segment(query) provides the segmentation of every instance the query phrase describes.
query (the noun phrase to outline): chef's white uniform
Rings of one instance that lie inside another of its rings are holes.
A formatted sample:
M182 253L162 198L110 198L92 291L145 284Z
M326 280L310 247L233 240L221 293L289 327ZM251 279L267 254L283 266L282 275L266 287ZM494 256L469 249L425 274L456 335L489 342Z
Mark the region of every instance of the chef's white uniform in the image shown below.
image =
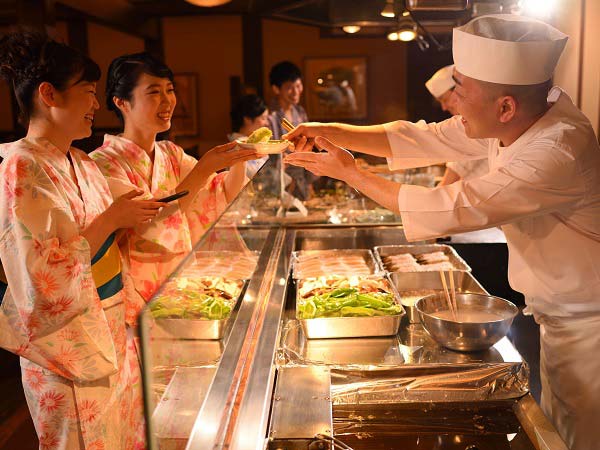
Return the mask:
M485 159L464 161L448 162L445 166L450 169L458 175L462 179L467 180L480 177L488 173L489 171L489 164L486 157Z
M497 139L468 139L459 116L437 124L395 122L384 124L393 155L388 161L391 169L423 166L450 160L473 160L488 156L490 172L482 177L432 189L407 185L401 187L398 200L407 239L418 240L501 225L506 236L509 249L509 280L513 288L525 294L527 304L541 327L542 408L553 420L566 443L574 450L596 450L600 448L600 302L600 149L589 121L562 90L553 87L548 99L553 105L548 112L510 146L501 147Z

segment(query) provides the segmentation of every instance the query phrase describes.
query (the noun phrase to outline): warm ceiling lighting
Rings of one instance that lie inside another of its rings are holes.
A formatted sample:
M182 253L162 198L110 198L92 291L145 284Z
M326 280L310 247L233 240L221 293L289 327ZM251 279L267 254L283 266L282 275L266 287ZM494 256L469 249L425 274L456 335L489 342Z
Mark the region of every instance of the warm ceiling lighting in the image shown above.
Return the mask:
M416 39L417 35L417 28L415 23L410 18L406 19L407 18L402 18L399 23L398 29L397 31L398 35L398 39L404 42L408 42Z
M386 4L382 10L380 14L384 17L387 17L391 18L395 17L394 5L394 1L392 0L386 0Z
M398 38L400 41L407 42L414 40L416 38L417 34L412 28L411 30L403 30L398 32Z
M387 39L391 41L395 41L399 40L399 37L398 32L394 31L387 34Z
M230 2L232 0L184 0L187 1L187 2L196 6L207 7L213 7L222 5Z
M556 0L521 0L518 2L518 6L524 14L529 15L540 18L547 18L552 15L556 6Z
M352 25L346 25L348 26L343 26L342 29L345 32L351 34L357 33L361 28L360 26Z

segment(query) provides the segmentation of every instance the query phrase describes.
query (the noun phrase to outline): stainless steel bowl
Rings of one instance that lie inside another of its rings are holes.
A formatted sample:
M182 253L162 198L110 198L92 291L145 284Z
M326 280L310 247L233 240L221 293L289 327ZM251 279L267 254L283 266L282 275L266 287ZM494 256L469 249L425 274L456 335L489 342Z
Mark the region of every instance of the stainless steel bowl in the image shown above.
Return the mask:
M466 314L473 316L493 315L497 317L482 318L473 317L479 321L455 321L450 318L439 318L436 314L448 314L448 306L444 293L430 295L419 300L414 304L424 327L434 340L443 346L458 351L478 351L488 349L507 334L514 318L518 313L518 308L510 302L501 298L485 294L457 293L456 298L459 316Z

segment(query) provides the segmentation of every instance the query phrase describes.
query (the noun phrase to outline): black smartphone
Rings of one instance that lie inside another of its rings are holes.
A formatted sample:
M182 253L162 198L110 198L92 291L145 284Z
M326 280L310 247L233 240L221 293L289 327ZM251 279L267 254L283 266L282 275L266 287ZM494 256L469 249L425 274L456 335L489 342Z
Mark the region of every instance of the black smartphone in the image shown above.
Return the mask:
M155 200L159 202L168 203L174 201L183 197L189 194L189 190L185 190L176 193L172 195L159 199Z

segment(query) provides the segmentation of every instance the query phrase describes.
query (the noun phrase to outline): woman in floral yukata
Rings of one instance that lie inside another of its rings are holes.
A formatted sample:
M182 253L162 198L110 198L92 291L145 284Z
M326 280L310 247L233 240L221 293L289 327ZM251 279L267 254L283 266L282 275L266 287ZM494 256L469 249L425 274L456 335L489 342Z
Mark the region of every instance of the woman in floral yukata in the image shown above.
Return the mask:
M146 198L160 198L188 189L189 195L169 204L153 221L131 229L120 245L137 291L127 296L136 299L140 310L203 234L237 195L247 180L245 176L245 161L258 158L254 151L234 149L235 143L218 146L210 150L198 160L186 154L181 147L169 141L156 141L157 134L169 130L176 101L172 70L146 52L117 57L109 67L106 90L107 106L124 122L124 132L118 136L106 135L102 146L91 154L106 177L114 198L133 189L143 189ZM214 173L230 166L229 172Z
M93 61L64 44L56 42L39 33L21 32L0 37L0 73L13 87L27 133L26 138L0 146L0 156L4 159L0 167L0 257L9 285L0 308L0 346L20 356L24 391L42 449L126 450L145 448L140 367L130 328L126 326L124 284L127 275L121 272L121 261L115 235L118 230L135 226L154 218L162 204L154 201L133 200L142 192L131 190L114 202L105 179L95 163L83 152L71 147L71 141L90 136L95 112L99 106L96 97L96 83L100 76L100 69Z

